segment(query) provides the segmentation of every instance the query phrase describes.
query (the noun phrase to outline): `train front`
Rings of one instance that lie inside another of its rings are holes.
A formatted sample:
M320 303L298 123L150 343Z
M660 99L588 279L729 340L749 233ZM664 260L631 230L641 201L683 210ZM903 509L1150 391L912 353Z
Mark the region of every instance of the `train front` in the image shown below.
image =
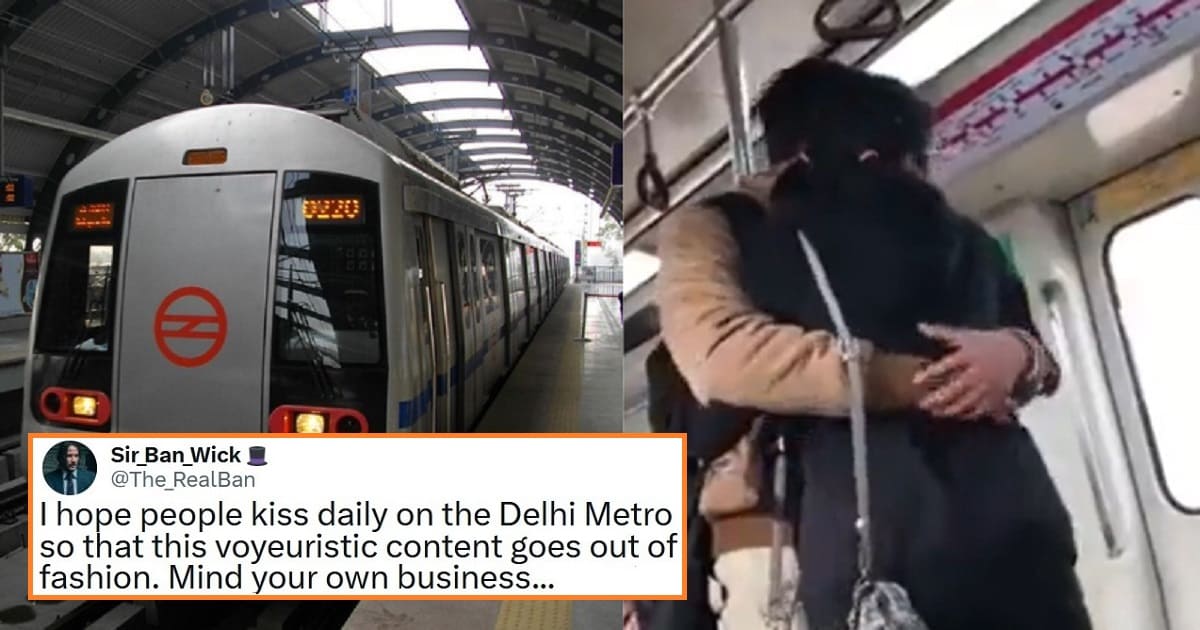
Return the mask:
M382 430L388 383L380 230L380 158L347 130L311 115L261 106L225 106L189 112L151 123L103 146L65 178L48 233L26 371L25 432L60 431L115 432L359 432Z

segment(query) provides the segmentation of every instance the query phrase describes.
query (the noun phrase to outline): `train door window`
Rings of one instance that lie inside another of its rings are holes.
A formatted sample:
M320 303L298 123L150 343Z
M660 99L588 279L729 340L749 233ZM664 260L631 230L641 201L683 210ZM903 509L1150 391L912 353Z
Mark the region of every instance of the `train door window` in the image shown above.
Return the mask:
M513 242L508 242L508 249L510 285L514 292L519 292L524 290L524 282L522 268L522 262L520 258L520 244Z
M418 295L418 302L421 308L421 317L427 317L430 307L427 303L425 287L429 286L431 280L430 275L430 270L426 268L426 263L429 259L426 250L423 220L418 219L413 222L413 228L416 250L418 281L416 288Z
M1190 198L1121 226L1111 235L1106 254L1121 324L1150 430L1164 489L1177 505L1200 511L1200 461L1195 454L1200 450L1200 423L1196 423L1196 402L1192 396L1198 384L1191 361L1200 354L1200 284L1196 280L1196 271L1200 269L1200 251L1194 240L1200 232L1200 199Z
M472 234L470 238L469 256L471 273L470 275L472 284L474 288L474 301L476 305L475 316L476 323L481 321L480 307L483 300L483 290L481 286L477 256L478 239Z
M279 360L323 365L336 368L346 365L374 365L383 362L383 322L382 277L378 264L379 254L378 185L364 180L338 175L289 171L285 176L277 260L275 304L275 354Z
M456 238L458 251L461 281L460 288L465 309L470 306L471 298L470 268L467 255L467 243L466 238L459 233Z
M35 346L36 351L45 353L90 352L107 353L110 348L118 257L128 186L128 180L117 180L93 185L67 194L62 199L50 257L42 287L44 304L55 304L55 308L40 310Z
M480 241L480 249L483 266L485 292L489 299L493 300L497 298L499 290L498 263L496 256L495 244L492 240L485 238Z

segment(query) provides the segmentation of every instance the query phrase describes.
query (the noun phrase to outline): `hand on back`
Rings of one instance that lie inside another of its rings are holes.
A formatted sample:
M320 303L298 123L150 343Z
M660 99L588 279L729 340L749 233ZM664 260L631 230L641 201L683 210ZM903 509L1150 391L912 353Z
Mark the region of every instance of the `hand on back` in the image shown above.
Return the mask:
M937 362L911 355L879 353L873 358L868 375L868 406L877 409L896 409L917 407L937 417L970 420L991 419L1003 422L1011 419L1013 411L1012 394L1017 383L1028 364L1028 352L1023 343L1010 333L1000 330L975 330L923 324L920 329L923 334L945 346L948 352Z

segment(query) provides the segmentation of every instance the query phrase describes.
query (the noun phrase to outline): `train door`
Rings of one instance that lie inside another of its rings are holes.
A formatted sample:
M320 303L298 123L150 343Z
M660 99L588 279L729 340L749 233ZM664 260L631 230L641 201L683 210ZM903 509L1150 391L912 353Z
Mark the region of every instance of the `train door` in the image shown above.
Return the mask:
M538 307L538 323L543 322L548 311L545 296L545 283L542 272L542 262L540 256L540 251L536 249L531 249L531 257L533 261L532 272L535 282Z
M477 232L468 230L472 291L472 308L476 338L476 349L469 371L473 383L476 404L470 420L476 419L486 401L487 395L487 380L486 359L489 352L489 337L485 312L486 301L485 290L482 279L482 268L480 252L480 238ZM468 421L463 430L472 426L472 422Z
M452 375L458 389L457 404L459 413L454 416L451 425L454 432L470 425L475 416L477 402L475 394L476 386L472 367L479 345L474 314L474 289L470 250L471 242L466 229L458 225L453 226L454 238L453 249L457 261L454 290L455 308L452 312L458 323L461 341L456 359L457 375Z
M549 272L547 256L545 251L538 251L539 267L543 284L543 291L545 316L549 316L553 304L552 285Z
M483 312L485 299L483 293L484 289L482 285L478 235L472 230L467 230L469 242L470 278L472 295L471 310L473 315L476 340L475 352L469 365L468 372L470 380L473 384L475 403L472 413L466 420L463 430L470 427L485 402L487 388L485 362L489 341Z
M1087 267L1080 266L1064 208L1046 204L1022 203L996 216L988 225L1011 254L1028 291L1031 314L1044 339L1060 363L1063 375L1056 395L1030 404L1022 414L1022 422L1034 437L1071 516L1078 553L1076 568L1096 630L1119 630L1125 628L1164 629L1152 547L1142 524L1134 482L1123 446L1122 429L1104 373L1104 361L1088 309L1083 277Z
M479 254L479 277L481 302L483 336L485 340L484 351L480 368L484 374L481 383L481 396L484 401L490 397L493 387L498 381L504 359L504 350L502 346L501 331L504 309L501 303L501 286L499 276L499 263L497 259L497 242L495 237L478 232L477 243Z
M264 430L267 299L269 292L273 209L275 205L276 175L272 173L136 180L129 215L124 268L114 413L120 432L160 431L165 417L176 430L220 432L258 432Z
M513 278L511 274L510 242L500 237L498 241L499 247L498 255L500 266L498 272L502 282L499 289L502 293L501 300L501 335L504 347L503 352L503 373L511 366L515 353L515 333L512 325L515 308L513 301Z
M526 263L526 269L528 281L528 290L530 293L530 309L529 313L530 325L530 336L532 336L541 320L541 305L539 285L537 274L536 261L534 257L534 250L531 246L523 245L523 257Z
M459 302L456 296L456 257L451 238L452 229L449 223L439 218L424 217L429 229L427 242L431 273L429 288L432 295L436 356L438 364L435 377L435 390L440 406L436 411L437 431L446 432L453 431L455 420L461 413L460 387L455 378L460 372L463 340L461 327L458 322Z
M526 342L532 339L534 326L533 322L534 314L534 299L533 286L531 282L530 266L527 254L527 246L522 243L515 243L517 254L520 262L521 278L524 295L523 304L524 308L522 325Z
M507 281L510 311L508 315L508 331L507 336L510 348L508 366L512 366L516 360L520 349L524 343L526 326L521 320L524 313L524 299L522 265L518 257L518 244L511 241L504 241Z
M439 389L438 382L439 376L445 374L444 355L439 347L439 331L441 327L436 313L434 267L429 249L429 230L428 219L420 215L413 215L413 229L419 278L416 289L418 296L418 315L421 321L419 334L422 340L422 350L425 357L422 361L422 365L428 365L427 371L423 374L421 386L422 391L426 386L426 379L432 390L432 402L429 413L429 431L436 432L442 430L438 423L440 411L443 407L443 395Z
M1193 143L1092 192L1076 210L1074 226L1099 336L1145 524L1153 547L1170 629L1200 628L1200 577L1194 565L1200 554L1200 428L1194 394L1198 384L1193 360L1200 350L1200 284L1195 276L1200 268L1200 250L1195 243L1200 231L1200 142Z

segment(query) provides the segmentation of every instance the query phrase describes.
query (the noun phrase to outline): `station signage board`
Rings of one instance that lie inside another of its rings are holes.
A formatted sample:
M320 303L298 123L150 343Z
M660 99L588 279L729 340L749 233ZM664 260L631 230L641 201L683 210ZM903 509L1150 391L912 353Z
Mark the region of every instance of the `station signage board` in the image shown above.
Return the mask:
M33 197L32 182L27 176L8 176L0 178L0 207L10 208L14 207L29 208L33 206Z

